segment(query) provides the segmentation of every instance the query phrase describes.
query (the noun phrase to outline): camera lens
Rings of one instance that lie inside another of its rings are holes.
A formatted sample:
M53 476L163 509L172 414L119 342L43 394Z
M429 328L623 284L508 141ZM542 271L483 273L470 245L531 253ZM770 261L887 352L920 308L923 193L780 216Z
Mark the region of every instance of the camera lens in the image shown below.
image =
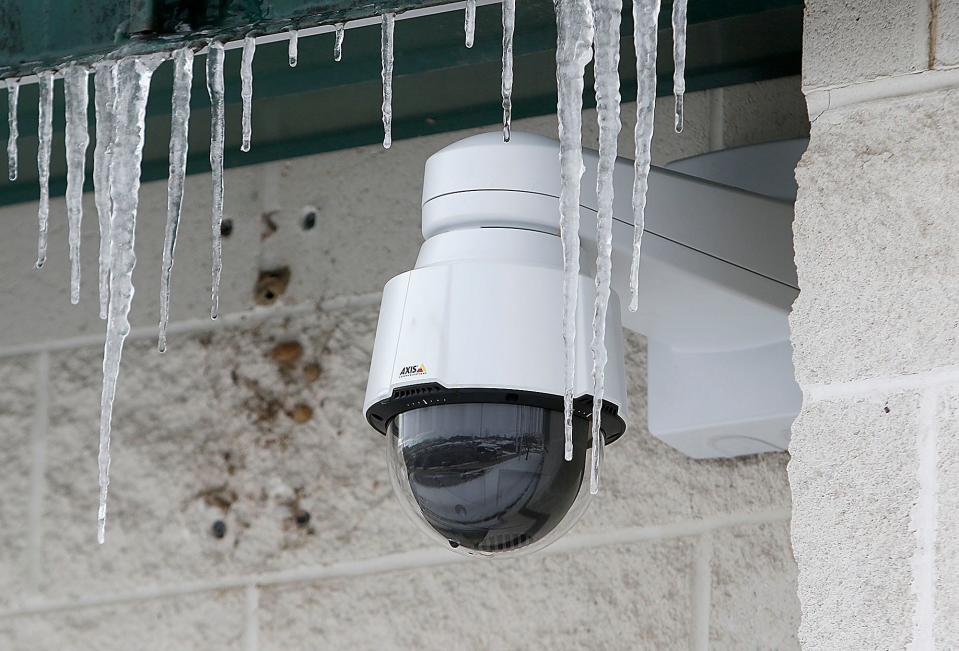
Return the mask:
M567 531L586 508L590 491L583 486L590 449L588 422L580 417L574 420L574 459L565 461L563 415L558 411L520 404L484 403L427 406L400 414L390 423L388 434L389 462L394 487L408 513L430 533L458 552L485 555L498 555L541 548Z

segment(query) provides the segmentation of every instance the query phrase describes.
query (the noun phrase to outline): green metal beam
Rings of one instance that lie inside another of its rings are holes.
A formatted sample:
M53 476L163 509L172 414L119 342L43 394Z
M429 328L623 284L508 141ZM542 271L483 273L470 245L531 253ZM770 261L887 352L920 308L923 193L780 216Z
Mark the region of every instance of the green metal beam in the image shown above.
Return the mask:
M68 63L90 63L102 58L131 54L167 51L188 45L198 47L211 40L234 40L248 34L267 34L365 18L388 12L396 13L442 4L445 0L70 0L4 0L0 9L0 78L15 77L31 74L38 70L55 68Z

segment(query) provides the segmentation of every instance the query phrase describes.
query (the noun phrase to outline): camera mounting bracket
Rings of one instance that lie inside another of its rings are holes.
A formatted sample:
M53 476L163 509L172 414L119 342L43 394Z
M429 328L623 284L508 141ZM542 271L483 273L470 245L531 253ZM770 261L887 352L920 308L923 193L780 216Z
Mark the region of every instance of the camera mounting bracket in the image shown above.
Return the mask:
M694 458L724 457L786 449L790 426L801 405L801 393L794 379L787 316L798 289L792 249L791 174L803 143L790 142L731 150L676 163L673 169L651 168L640 271L639 311L620 309L617 297L628 297L628 276L633 238L631 195L634 173L632 160L619 159L614 172L613 291L607 328L612 394L607 396L625 414L625 396L615 388L625 380L618 323L648 338L648 424L650 433ZM444 314L514 309L500 333L474 333L496 337L513 358L502 362L510 371L500 376L489 365L490 350L475 351L456 378L396 377L398 339L385 347L394 355L387 361L374 359L365 409L389 395L394 387L432 379L448 386L467 386L471 374L485 375L480 386L499 386L509 376L529 379L528 386L506 386L562 395L562 373L552 368L527 369L523 364L524 347L542 345L517 333L527 327L544 333L554 327L539 319L541 310L553 310L554 297L538 305L518 305L537 292L553 296L561 264L558 223L559 172L558 143L545 138L515 132L509 144L493 133L464 139L438 152L427 161L423 197L423 244L414 272L424 271L412 304L408 273L391 280L385 293L377 344L382 330L416 332L418 343L439 351L459 350L468 340L446 341L450 323L432 323L410 311L439 292L451 293L449 279L456 274L461 288L472 288L473 296L461 297ZM596 256L596 152L584 151L585 171L581 186L581 271L579 337L588 337L593 296L590 277ZM589 386L590 359L585 353L577 356L577 397ZM541 367L542 350L529 358ZM395 282L406 286L386 294ZM560 309L547 318L559 322ZM519 343L505 344L513 332ZM548 345L562 351L549 335Z

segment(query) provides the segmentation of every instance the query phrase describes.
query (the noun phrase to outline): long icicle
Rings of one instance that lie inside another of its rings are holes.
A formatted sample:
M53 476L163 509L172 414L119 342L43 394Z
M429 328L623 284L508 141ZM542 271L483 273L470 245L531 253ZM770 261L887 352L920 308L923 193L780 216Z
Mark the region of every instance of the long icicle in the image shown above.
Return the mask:
M503 129L504 141L509 142L511 127L511 96L513 84L513 37L515 25L515 0L502 0L502 25L503 29L502 42L502 60L501 93L503 113Z
M130 330L129 313L134 293L132 276L136 262L135 249L135 228L145 127L146 107L152 73L161 61L159 57L129 57L118 62L117 79L118 98L114 126L115 133L113 155L111 161L111 193L114 209L113 226L111 230L112 247L110 297L103 362L103 382L101 399L100 444L98 459L99 474L98 543L104 544L105 534L110 463L111 423L120 363L124 341Z
M8 105L8 142L7 146L8 162L8 179L11 181L16 181L18 176L18 121L17 116L20 84L19 79L11 79L7 81Z
M49 187L50 165L52 142L52 122L54 83L53 71L43 71L38 74L39 94L38 147L38 166L40 193L38 213L38 240L36 268L41 269L46 262L49 213Z
M621 127L620 112L619 43L622 8L622 0L594 0L592 4L595 24L594 59L595 90L599 131L599 157L597 173L597 251L595 284L596 292L593 315L591 348L593 361L592 377L593 383L592 428L592 460L590 478L590 492L596 495L600 485L600 465L603 457L604 441L601 425L602 408L605 391L605 369L608 355L605 342L607 312L610 295L612 264L611 260L614 188L613 178L617 154L618 138Z
M188 134L194 53L189 47L178 49L174 54L174 79L172 101L171 136L169 146L169 165L167 210L161 274L160 309L158 348L160 352L165 352L167 344L166 333L170 313L171 285L176 240L183 201L188 148Z
M298 31L292 28L289 32L288 55L288 62L290 67L296 67L298 62Z
M682 133L684 126L684 104L685 82L687 15L687 0L674 0L672 15L672 24L674 36L673 47L674 66L673 85L675 100L675 133Z
M644 231L646 198L651 160L651 146L654 127L654 117L656 97L656 73L658 22L661 0L633 0L634 42L637 60L637 118L634 133L635 154L632 205L634 220L633 248L630 275L630 301L628 309L635 313L638 308L639 284L639 269L642 239Z
M253 76L252 65L255 53L256 41L254 37L248 36L244 40L240 69L242 110L242 136L241 151L248 152L251 146L252 130L252 109L253 87Z
M335 25L334 48L334 61L337 62L341 61L342 57L342 49L345 32L345 23L338 23Z
M110 194L110 161L112 157L115 113L116 113L116 81L117 63L110 61L97 64L94 69L96 133L93 174L95 198L100 232L98 281L99 297L99 314L101 319L106 319L109 300L109 276L111 253L112 202Z
M475 30L476 4L476 0L466 0L464 16L465 48L472 48L474 44Z
M70 279L70 299L72 304L79 304L81 273L80 250L83 209L83 189L85 177L86 154L89 144L88 121L88 83L89 71L84 67L75 65L67 68L64 73L65 115L66 120L65 139L67 174L66 204L68 220L69 255L71 272Z
M223 159L225 130L224 119L224 84L223 71L224 51L222 43L212 42L209 46L207 57L206 82L211 104L211 131L210 160L213 184L212 233L212 278L211 301L211 318L216 320L219 310L219 288L222 265L222 238L221 231L223 215L224 189Z
M383 147L388 150L392 144L391 126L392 122L392 83L394 56L393 51L393 42L395 14L387 13L382 15L381 48L381 61L382 65L381 74L383 90L382 117L384 128L384 134Z
M572 426L576 357L575 345L578 293L580 240L579 236L580 184L584 169L582 150L582 102L585 68L591 57L593 34L593 16L588 0L555 0L557 31L556 69L558 94L558 126L560 145L560 230L564 260L563 295L564 299L563 336L565 351L565 388L564 392L565 458L571 461L573 454Z

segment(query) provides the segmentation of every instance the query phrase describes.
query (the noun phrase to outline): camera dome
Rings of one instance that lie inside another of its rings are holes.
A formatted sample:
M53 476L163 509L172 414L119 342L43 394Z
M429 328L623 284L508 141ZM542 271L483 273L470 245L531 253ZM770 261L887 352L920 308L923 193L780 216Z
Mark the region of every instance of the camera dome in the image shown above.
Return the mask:
M542 548L566 532L584 512L589 501L587 469L591 452L588 420L574 417L574 456L568 463L564 458L564 429L562 412L537 406L497 403L468 403L425 406L398 414L387 427L388 463L394 488L408 514L427 534L460 553L485 556L525 553Z

